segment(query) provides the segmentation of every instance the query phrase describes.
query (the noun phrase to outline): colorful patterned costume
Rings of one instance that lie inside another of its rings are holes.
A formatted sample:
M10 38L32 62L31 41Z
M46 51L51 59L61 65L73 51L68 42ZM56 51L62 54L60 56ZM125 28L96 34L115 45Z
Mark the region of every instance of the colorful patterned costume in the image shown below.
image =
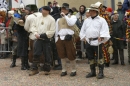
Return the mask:
M126 39L129 39L128 44L128 61L130 64L130 10L127 10L126 12L125 19L123 20L125 20L127 24L126 35Z
M106 67L109 67L110 61L110 55L108 51L108 49L110 45L109 46L109 41L105 43L104 43L102 48L103 52L103 54L105 62ZM105 11L104 13L102 10L102 3L99 7L100 13L99 15L104 18L107 22L110 30L110 35L112 31L112 27L111 27L109 14Z

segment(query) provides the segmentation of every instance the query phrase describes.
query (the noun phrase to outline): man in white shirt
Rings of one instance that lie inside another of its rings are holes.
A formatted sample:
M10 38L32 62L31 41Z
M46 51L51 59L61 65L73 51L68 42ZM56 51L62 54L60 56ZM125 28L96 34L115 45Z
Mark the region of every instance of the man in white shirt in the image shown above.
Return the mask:
M47 74L49 74L51 67L51 60L52 62L51 55L51 51L50 40L48 39L52 38L55 32L55 19L50 15L49 14L51 9L49 8L51 7L45 6L42 9L42 15L36 18L34 22L32 23L34 23L32 29L31 27L30 32L32 32L35 36L36 38L34 44L33 62L31 68L32 70L30 74L28 75L30 76L34 75L40 72L38 70L38 65L40 62L40 57L42 54L42 52L44 56L44 60L43 71L45 72L45 76Z
M59 18L56 23L56 31L55 36L56 44L58 52L59 57L61 58L62 66L62 71L61 76L66 76L67 74L66 63L67 59L69 59L71 66L72 70L70 76L75 76L76 74L76 62L75 60L76 56L75 58L76 51L74 46L73 39L74 31L72 30L77 20L76 16L72 15L72 16L68 14L69 12L69 4L67 3L63 3L62 7L61 8L61 14L62 18Z
M81 40L83 40L87 41L86 47L88 58L89 59L91 72L85 77L88 78L96 76L95 62L96 61L94 60L99 58L98 65L99 69L99 74L97 76L98 79L102 79L104 76L103 72L104 66L104 60L102 54L102 43L104 43L109 40L110 37L108 25L105 19L99 16L98 13L99 13L98 6L97 6L94 4L92 4L90 9L90 13L91 17L90 17L85 20L83 25L81 29L80 36ZM97 58L95 58L95 54L96 52L96 57L99 57ZM99 46L99 50L98 52L98 48ZM98 54L99 52L99 56Z
M30 15L27 15L26 18L24 27L25 29L29 34L29 49L28 47L29 53L29 62L32 63L33 55L33 44L35 39L36 39L35 35L31 32L31 27L33 27L33 23L37 17L41 16L43 14L39 12L38 13L38 9L36 5L28 5L25 7L29 9L30 7ZM26 11L26 10L25 9L25 11Z

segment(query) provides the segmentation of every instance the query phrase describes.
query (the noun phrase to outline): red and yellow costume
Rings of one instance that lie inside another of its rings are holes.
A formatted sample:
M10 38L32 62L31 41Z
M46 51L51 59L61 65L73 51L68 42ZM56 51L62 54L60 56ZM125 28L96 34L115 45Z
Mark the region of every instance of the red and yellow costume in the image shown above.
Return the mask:
M109 46L109 41L105 43L104 43L102 48L103 52L103 54L106 66L109 67L110 61L110 55L108 51L110 44ZM99 12L100 10L99 15L104 18L107 22L109 27L110 33L110 35L112 31L112 27L111 27L109 14L105 11L102 11L102 3L99 7Z

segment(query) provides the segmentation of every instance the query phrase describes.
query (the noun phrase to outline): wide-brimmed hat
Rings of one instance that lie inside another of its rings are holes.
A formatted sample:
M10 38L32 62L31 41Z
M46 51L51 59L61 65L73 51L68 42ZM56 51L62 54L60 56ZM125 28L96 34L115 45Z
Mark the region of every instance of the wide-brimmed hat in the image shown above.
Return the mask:
M118 6L123 5L122 2L118 2L117 6L118 4Z
M92 11L90 10L99 11L99 7L98 9L99 6L95 4L91 4L90 9L88 10Z
M97 2L94 4L98 6L99 9L102 5L102 3L101 2Z
M107 9L107 6L103 5L102 7L106 9Z
M114 15L119 13L115 10L113 13L113 15Z
M69 10L69 4L67 3L63 3L61 7L61 8L65 8L65 9Z

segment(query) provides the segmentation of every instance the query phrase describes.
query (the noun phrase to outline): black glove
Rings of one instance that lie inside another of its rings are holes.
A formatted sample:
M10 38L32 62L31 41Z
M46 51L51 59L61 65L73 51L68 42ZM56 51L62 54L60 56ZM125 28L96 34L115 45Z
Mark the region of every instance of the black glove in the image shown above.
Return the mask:
M47 37L46 33L43 34L42 35L41 33L40 38L47 39L49 38Z

